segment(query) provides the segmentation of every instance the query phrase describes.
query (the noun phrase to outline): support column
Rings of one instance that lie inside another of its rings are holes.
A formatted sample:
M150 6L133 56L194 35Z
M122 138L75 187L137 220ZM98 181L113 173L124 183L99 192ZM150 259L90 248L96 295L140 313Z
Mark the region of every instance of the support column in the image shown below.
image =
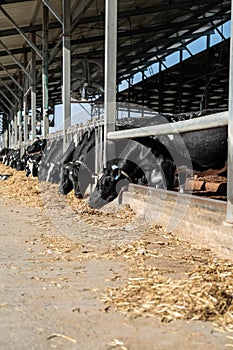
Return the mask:
M10 112L8 127L8 135L9 139L8 140L9 148L13 147L12 146L12 131L11 118L11 114Z
M70 1L62 0L63 10L63 86L62 90L63 108L63 143L64 151L67 147L67 143L68 143L66 130L71 126L71 99L70 95L71 91L71 79L70 75L71 57L70 31L71 21L71 16Z
M47 138L46 137L49 133L49 129L48 108L48 58L48 10L47 6L43 5L43 48L42 69L42 80L43 100L43 138Z
M32 79L31 94L31 126L32 130L31 131L32 139L33 141L36 137L36 53L32 48L32 53L31 72ZM36 38L35 33L32 33L32 41L35 45L36 41Z
M230 59L229 82L229 108L228 131L228 160L227 181L227 214L226 221L229 223L233 224L233 1L231 1L231 28L230 51Z
M114 158L115 154L114 149L114 145L111 141L107 140L107 134L111 131L115 131L116 115L116 77L117 55L117 0L105 0L105 84L104 91L105 89L104 100L104 167L109 159Z
M14 117L13 122L14 134L14 138L13 145L14 143L14 148L17 148L18 144L18 125L17 110L14 110L13 119Z
M18 132L19 134L18 139L19 143L19 147L21 147L22 141L22 109L21 104L20 104L18 112Z
M28 140L28 109L27 96L24 96L23 103L24 119L24 143L26 146L26 144Z

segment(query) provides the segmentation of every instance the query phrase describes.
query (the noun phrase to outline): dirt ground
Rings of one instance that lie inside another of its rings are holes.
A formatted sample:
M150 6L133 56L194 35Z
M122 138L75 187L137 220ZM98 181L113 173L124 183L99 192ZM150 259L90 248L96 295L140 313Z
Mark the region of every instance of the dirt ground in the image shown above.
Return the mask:
M39 184L36 179L26 178L24 174L13 170L0 164L0 174L11 174L8 180L0 181L0 322L0 350L62 349L109 350L196 349L200 350L233 348L233 283L232 262L222 259L211 250L198 246L198 242L187 242L158 226L149 227L141 218L136 216L129 207L117 208L110 206L101 211L90 210L85 200L76 200L71 193L68 197L59 195L57 185Z

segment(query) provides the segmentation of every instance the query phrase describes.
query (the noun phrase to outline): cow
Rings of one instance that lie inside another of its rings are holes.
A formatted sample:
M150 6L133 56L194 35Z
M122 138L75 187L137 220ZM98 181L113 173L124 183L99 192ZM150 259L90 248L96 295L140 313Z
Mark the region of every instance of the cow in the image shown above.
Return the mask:
M89 205L93 208L100 208L115 199L118 195L122 187L125 186L125 181L135 183L139 183L144 181L145 176L147 177L146 182L148 185L169 190L174 190L176 173L178 173L180 184L181 192L183 192L185 179L187 173L193 174L195 173L204 175L211 174L221 174L227 171L227 127L220 127L218 128L189 132L178 135L170 135L158 137L154 137L150 136L142 138L135 138L136 144L132 145L132 140L119 156L107 163L102 173L99 177L95 188L89 199Z
M24 155L23 156L24 163L23 165L25 169L26 174L27 178L29 176L38 177L38 168L39 168L42 157L42 155L46 146L47 140L45 139L41 139L37 137L32 143L32 144L28 146Z
M86 130L76 146L73 140L69 146L69 147L64 155L61 180L59 189L59 193L66 195L73 189L75 197L79 198L83 198L87 189L89 185L94 184L96 176L95 171L95 148L96 144L95 135L95 127L91 130ZM119 130L128 128L132 128L132 125L126 124L124 121L123 125L117 124L115 129ZM116 142L119 153L126 145L124 141Z
M6 147L1 150L1 155L2 163L8 166L11 166L13 158L14 155L16 150L12 148L6 148Z
M38 171L38 177L40 181L47 181L52 183L59 184L61 180L61 176L63 161L64 154L63 149L63 137L60 137L49 140L48 141L43 153L40 165Z
M83 198L86 190L89 184L93 183L95 168L94 152L95 140L95 128L90 131L85 131L81 139L75 147L74 141L70 144L64 156L63 166L62 173L62 177L59 189L59 193L66 195L72 190L74 189L74 193L77 198Z

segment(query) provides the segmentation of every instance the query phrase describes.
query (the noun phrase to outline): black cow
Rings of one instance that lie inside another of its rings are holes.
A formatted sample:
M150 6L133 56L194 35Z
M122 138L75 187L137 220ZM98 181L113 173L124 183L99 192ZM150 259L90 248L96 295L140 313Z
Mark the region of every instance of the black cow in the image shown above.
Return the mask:
M185 173L193 174L193 171L202 174L216 174L226 171L227 151L227 127L221 127L219 128L190 132L177 135L157 137L149 137L134 139L138 141L133 147L130 141L129 146L125 149L118 159L109 162L97 182L95 189L90 197L89 204L92 208L99 208L115 199L126 180L134 183L138 183L139 177L142 181L147 171L147 183L156 187L162 187L170 190L174 189L175 178L176 170L179 174L179 178L182 190L184 186Z
M95 170L94 145L95 147L95 128L90 131L86 131L83 135L76 147L74 142L71 143L64 156L62 173L62 177L59 190L60 193L66 195L74 188L74 193L77 198L83 198L84 195L87 188L90 183L93 183L93 178Z
M63 137L59 137L51 140L48 140L47 144L44 150L40 165L38 171L38 177L40 181L47 181L53 183L59 184L61 180L61 176L63 161L64 154L63 149Z
M62 178L60 184L59 192L62 194L67 195L70 191L74 189L74 193L77 198L83 198L87 188L90 184L94 184L95 174L95 148L96 144L95 137L95 130L94 128L90 131L86 131L83 135L76 147L74 142L71 143L64 156L63 161ZM121 141L116 143L119 154L123 150L126 145L125 141ZM128 128L132 128L134 126L124 123L124 125L116 125L116 129L120 130Z
M45 139L40 139L38 136L32 143L32 144L27 147L27 153L29 154L33 154L39 152L43 152L46 146L47 142L47 140Z

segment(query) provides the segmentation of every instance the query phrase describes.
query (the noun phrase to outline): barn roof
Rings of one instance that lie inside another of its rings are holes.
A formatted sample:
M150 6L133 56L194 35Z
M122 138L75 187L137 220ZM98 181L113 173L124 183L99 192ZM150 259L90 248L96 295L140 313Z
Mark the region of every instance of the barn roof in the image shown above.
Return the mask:
M231 1L224 0L118 0L118 34L117 57L117 84L139 72L143 72L147 67L156 62L161 62L170 53L184 50L189 43L204 35L210 34L220 26L230 20ZM0 81L1 85L0 106L5 111L5 104L15 103L12 90L16 95L20 92L16 82L24 86L24 75L19 63L25 68L29 66L33 54L27 38L33 41L38 51L36 57L37 81L37 105L42 106L42 80L41 76L42 62L39 53L42 47L43 0L0 0ZM72 69L71 74L71 88L75 98L79 98L79 91L80 81L89 77L92 81L95 88L100 92L103 87L104 39L105 31L104 22L105 0L71 0L72 15L71 50ZM146 83L146 93L141 101L156 109L163 109L170 112L179 110L174 106L174 101L178 99L177 80L181 79L183 86L183 104L187 109L196 108L200 102L207 76L206 69L212 64L212 71L208 72L209 76L214 72L217 61L213 59L213 53L200 55L196 60L190 60L160 73L153 82L153 78L148 79ZM62 1L52 0L46 0L54 10L53 14L50 10L48 23L49 31L49 67L48 78L50 103L55 104L61 103L62 99L61 87L62 83L62 26L59 20L62 16ZM216 92L220 90L226 77L221 78L220 69L215 77L215 84L220 83L220 87L216 86ZM138 92L141 88L140 83L131 90L135 100L138 100ZM165 89L162 101L158 96L158 79L163 82L159 89ZM227 63L227 43L223 45L223 64ZM188 102L192 96L195 89L195 102ZM226 106L226 96L221 101L221 105ZM181 69L183 71L180 78L176 79ZM124 100L124 92L119 99ZM221 94L216 94L216 100Z

